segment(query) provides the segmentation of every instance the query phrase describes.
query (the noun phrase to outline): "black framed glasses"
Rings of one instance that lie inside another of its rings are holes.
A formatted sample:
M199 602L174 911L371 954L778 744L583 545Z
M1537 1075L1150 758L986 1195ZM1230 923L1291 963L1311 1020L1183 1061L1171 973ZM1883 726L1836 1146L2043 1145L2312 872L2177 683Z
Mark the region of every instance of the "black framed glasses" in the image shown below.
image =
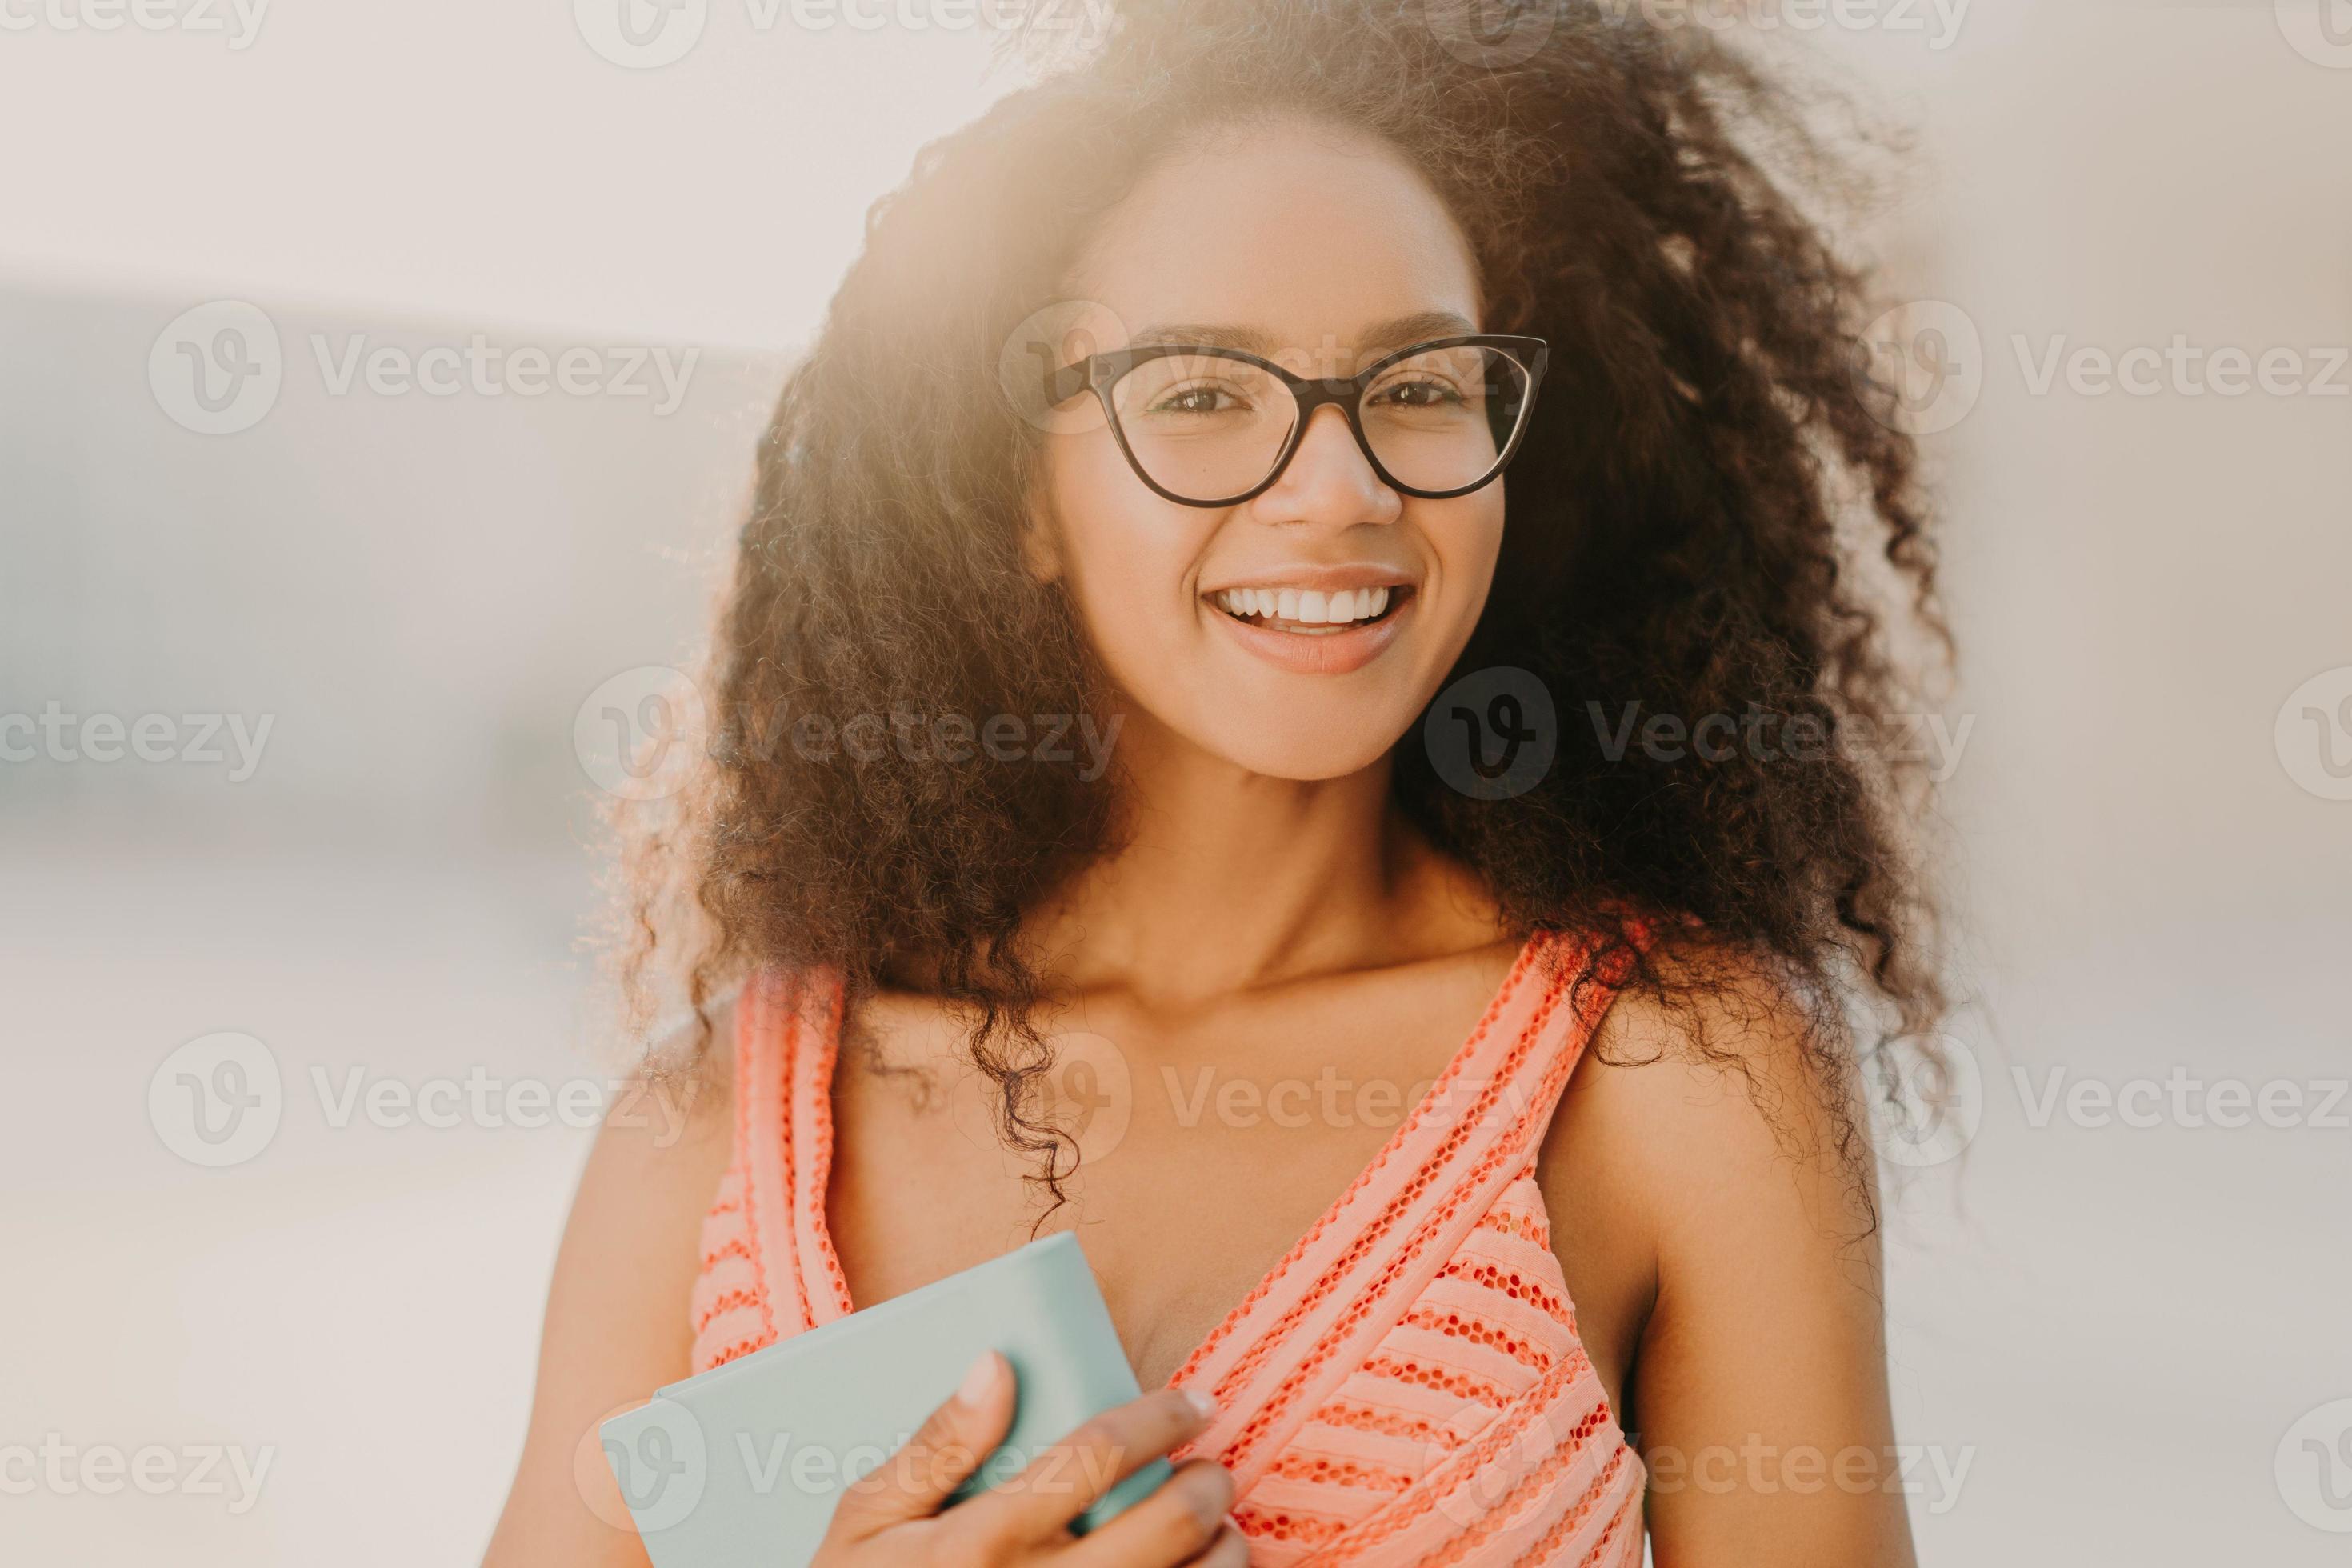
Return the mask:
M1544 339L1482 333L1439 339L1397 350L1350 378L1304 379L1254 353L1225 347L1160 344L1095 353L1061 369L1048 382L1049 407L1089 391L1097 398L1120 450L1143 483L1168 500L1198 507L1236 506L1274 485L1298 447L1313 415L1327 403L1340 408L1360 449L1384 485L1410 496L1438 500L1475 491L1507 467L1525 434L1549 350Z

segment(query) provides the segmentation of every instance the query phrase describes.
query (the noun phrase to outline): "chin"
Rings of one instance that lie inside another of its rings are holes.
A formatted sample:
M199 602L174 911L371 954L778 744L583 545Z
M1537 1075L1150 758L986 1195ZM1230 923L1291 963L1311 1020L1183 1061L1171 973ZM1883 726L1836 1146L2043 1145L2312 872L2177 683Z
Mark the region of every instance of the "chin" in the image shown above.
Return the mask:
M1210 721L1192 729L1194 743L1252 774L1297 782L1320 782L1348 777L1381 763L1410 726L1415 711L1368 713L1362 707L1316 702L1311 711L1236 700ZM1246 723L1235 723L1235 715L1250 715Z

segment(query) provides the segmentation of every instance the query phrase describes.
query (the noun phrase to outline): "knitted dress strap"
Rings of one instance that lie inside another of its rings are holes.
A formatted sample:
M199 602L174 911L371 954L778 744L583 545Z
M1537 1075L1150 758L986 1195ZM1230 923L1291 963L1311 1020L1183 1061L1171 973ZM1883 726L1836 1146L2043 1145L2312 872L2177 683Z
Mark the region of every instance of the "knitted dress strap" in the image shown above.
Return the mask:
M1596 942L1540 933L1530 940L1487 1014L1385 1151L1176 1381L1213 1391L1223 1414L1183 1451L1218 1454L1244 1492L1299 1428L1358 1368L1444 1268L1507 1186L1528 1173L1559 1096L1615 989L1615 973L1592 969Z
M732 1158L702 1226L701 1268L692 1300L693 1371L701 1372L848 1311L846 1284L823 1224L823 1203L831 1158L830 1083L842 992L837 976L823 971L795 976L772 969L756 974L738 994L733 1050L735 1113Z

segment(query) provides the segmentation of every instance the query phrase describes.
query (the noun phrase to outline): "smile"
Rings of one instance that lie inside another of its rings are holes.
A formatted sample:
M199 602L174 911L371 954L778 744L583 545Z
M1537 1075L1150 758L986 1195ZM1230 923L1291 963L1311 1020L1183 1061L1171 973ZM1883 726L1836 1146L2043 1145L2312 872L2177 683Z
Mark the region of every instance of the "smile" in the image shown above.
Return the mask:
M1228 616L1244 624L1292 636L1331 637L1381 622L1412 597L1412 586L1400 584L1328 592L1291 587L1233 587L1205 596Z
M1395 640L1417 599L1416 586L1405 582L1366 582L1356 572L1357 582L1345 586L1304 587L1295 584L1241 584L1203 593L1202 601L1215 612L1213 617L1249 655L1288 673L1330 676L1345 675L1366 667Z

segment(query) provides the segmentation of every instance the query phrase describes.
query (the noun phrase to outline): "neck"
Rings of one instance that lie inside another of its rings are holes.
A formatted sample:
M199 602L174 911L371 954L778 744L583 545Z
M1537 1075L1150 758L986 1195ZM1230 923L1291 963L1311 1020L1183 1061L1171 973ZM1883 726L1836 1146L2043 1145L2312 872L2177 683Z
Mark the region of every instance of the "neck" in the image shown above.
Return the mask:
M1038 916L1035 930L1067 980L1081 990L1116 986L1177 1007L1295 977L1399 961L1426 950L1433 920L1460 922L1463 900L1444 896L1460 879L1393 810L1388 759L1345 777L1307 782L1267 777L1200 750L1139 714L1130 714L1124 736L1127 836L1121 847L1080 872Z

